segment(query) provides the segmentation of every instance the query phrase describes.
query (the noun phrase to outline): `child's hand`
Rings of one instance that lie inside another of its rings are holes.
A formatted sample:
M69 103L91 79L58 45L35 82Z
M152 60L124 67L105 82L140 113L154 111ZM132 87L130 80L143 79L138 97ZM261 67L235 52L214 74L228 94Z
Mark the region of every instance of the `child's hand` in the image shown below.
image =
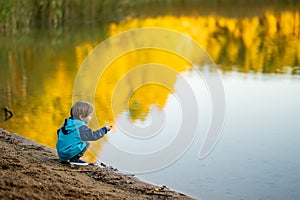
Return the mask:
M106 126L107 131L110 131L112 128L112 126Z

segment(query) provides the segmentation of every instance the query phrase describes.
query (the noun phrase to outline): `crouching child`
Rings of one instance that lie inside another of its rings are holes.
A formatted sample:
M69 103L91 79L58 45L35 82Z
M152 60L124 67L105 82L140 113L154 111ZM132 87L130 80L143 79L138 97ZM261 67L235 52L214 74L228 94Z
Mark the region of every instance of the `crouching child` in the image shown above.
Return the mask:
M94 106L87 102L79 101L74 104L71 109L71 117L65 119L65 122L61 128L57 130L57 134L58 138L56 145L57 150L59 158L62 163L70 162L70 164L79 165L88 165L88 163L81 160L80 159L84 154L87 150L90 144L88 141L94 141L99 139L103 137L107 132L111 130L111 126L105 126L98 130L94 131L86 125L92 120L92 114L94 110Z

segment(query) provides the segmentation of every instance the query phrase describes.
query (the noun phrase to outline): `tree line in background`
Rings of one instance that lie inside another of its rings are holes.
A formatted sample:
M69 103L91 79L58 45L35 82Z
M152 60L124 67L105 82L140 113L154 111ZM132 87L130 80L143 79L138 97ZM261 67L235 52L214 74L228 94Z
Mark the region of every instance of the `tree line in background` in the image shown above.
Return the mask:
M238 6L244 6L247 4L251 4L258 7L262 4L275 5L284 4L282 5L293 7L299 4L299 0L270 0L262 1L258 0L254 1L240 0L140 0L136 1L130 0L31 0L27 1L17 0L0 0L0 32L13 33L17 31L25 31L31 28L43 28L48 29L61 27L65 25L72 24L106 22L118 21L127 17L134 17L145 16L144 10L148 8L149 9L146 15L168 14L165 12L172 12L174 6L179 14L181 12L191 13L193 9L202 9L206 12L211 9L214 10L219 9L220 5L227 5L227 7ZM239 9L235 9L237 13Z

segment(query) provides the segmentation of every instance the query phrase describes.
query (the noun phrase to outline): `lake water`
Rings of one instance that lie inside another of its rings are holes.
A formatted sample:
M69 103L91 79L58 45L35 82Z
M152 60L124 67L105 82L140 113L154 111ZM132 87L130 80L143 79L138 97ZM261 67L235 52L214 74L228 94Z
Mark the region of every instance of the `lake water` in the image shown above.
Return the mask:
M151 27L162 27L178 31L192 38L207 50L206 59L211 59L217 64L225 96L225 117L222 131L217 143L206 157L199 159L199 153L211 124L215 108L205 78L211 78L216 72L209 65L199 66L196 71L187 60L177 55L158 49L139 49L118 56L109 65L98 80L94 94L87 92L81 98L88 99L93 98L96 110L91 127L96 128L105 125L114 125L113 130L103 139L94 143L84 159L107 163L127 173L134 173L143 179L156 184L165 185L201 199L299 199L300 171L300 135L300 69L299 12L287 10L275 12L271 10L258 15L240 17L211 15L176 16L171 15L143 18L129 18L119 23L112 23L101 26L84 26L53 31L36 30L26 34L0 37L0 59L1 63L0 98L1 107L8 106L14 113L14 117L4 122L4 112L1 113L0 127L19 134L53 148L57 139L56 132L68 115L74 96L74 83L84 60L99 43L112 36L134 28ZM181 141L174 150L177 154L168 154L161 150L173 145L179 133L184 123ZM120 40L117 46L123 48L134 45L136 41L126 42ZM197 104L185 115L186 109L184 102ZM190 126L193 122L195 112L197 127L191 131ZM181 47L177 41L168 39L166 41ZM182 92L186 88L191 90L186 97ZM146 41L156 36L147 34ZM191 51L191 57L199 57ZM98 55L101 63L103 55ZM98 68L91 72L99 73Z
M150 174L140 175L143 179L162 184L170 185L174 188L203 199L299 199L299 193L298 189L300 182L299 169L300 163L298 157L300 150L299 124L300 114L299 110L300 90L299 78L274 75L249 75L233 73L223 76L226 98L226 118L222 136L212 152L203 160L198 159L198 153L203 139L200 134L191 147L177 162L166 168Z

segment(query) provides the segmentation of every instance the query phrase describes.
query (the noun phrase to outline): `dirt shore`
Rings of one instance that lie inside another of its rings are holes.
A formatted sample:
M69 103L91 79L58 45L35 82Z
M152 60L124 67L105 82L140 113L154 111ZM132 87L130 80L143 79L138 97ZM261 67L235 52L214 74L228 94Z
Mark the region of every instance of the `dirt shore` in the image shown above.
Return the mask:
M32 141L15 134L10 133L4 130L0 129L0 146L1 150L0 157L0 199L193 199L185 195L169 189L165 186L157 186L146 183L133 176L125 175L118 172L113 167L91 165L82 167L68 165L60 163L55 150L38 144Z

